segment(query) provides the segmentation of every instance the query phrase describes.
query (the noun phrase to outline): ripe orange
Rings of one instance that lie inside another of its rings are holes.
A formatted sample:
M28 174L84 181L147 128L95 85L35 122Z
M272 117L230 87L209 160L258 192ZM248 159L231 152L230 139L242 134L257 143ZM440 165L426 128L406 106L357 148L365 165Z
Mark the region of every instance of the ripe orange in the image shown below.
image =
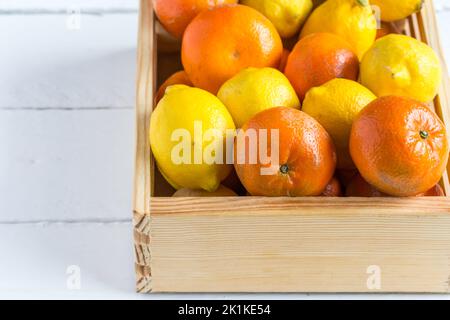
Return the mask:
M366 181L358 173L346 188L346 196L349 197L389 197L389 195L381 192L371 185ZM436 196L440 197L441 196L446 196L441 186L440 187L439 183L426 192L418 195L416 197Z
M360 173L366 181L382 192L395 196L414 196L427 191L438 183L447 165L449 154L449 146L446 133L445 126L435 113L422 103L405 97L388 96L377 99L364 108L353 123L350 139L350 151L352 158Z
M223 83L247 67L269 67L278 68L283 50L281 39L272 23L260 13L254 9L241 5L234 5L217 8L200 13L187 28L182 41L182 60L184 68L195 86L216 94Z
M359 70L359 61L351 46L344 40L338 36L330 33L315 33L300 40L294 48L288 59L287 65L284 72L294 87L300 99L303 100L306 94L312 87L316 87L336 78L343 78L357 81Z
M189 79L185 71L178 71L170 76L159 88L155 97L155 105L157 105L164 95L167 88L168 87L173 85L182 84L189 86L193 86L191 81Z
M358 174L352 179L346 189L346 196L349 197L387 197L388 195L381 192L371 185L366 181Z
M155 12L159 20L166 30L174 36L181 39L186 28L193 19L201 12L219 6L229 4L236 4L239 0L217 0L213 1L207 0L153 0Z
M322 193L333 176L336 164L336 154L332 139L322 126L313 118L300 110L284 107L279 107L266 110L259 113L247 122L243 127L241 133L246 133L250 137L253 128L254 139L247 138L246 142L253 140L257 150L250 148L250 143L239 143L239 139L236 139L235 150L235 169L241 181L249 193L254 196L317 196ZM279 135L278 144L272 150L272 133L278 131ZM262 151L260 144L265 145L261 141L267 137L267 152ZM279 154L279 161L276 161L276 149ZM256 162L250 162L253 155ZM270 172L264 172L260 169L270 170Z
M339 181L336 177L333 177L331 181L330 181L321 195L327 197L338 197L342 196L342 192L341 185Z

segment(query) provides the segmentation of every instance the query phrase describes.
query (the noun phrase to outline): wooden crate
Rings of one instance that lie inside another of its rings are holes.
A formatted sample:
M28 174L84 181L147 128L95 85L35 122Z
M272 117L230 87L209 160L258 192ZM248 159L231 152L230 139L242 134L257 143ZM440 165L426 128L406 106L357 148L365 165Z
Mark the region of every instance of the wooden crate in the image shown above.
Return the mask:
M155 21L150 0L141 0L137 88L137 146L134 203L134 233L136 258L137 290L141 292L424 292L450 292L450 198L275 198L253 197L219 198L169 198L171 190L156 168L149 146L148 129L155 89L158 80L181 68L178 54L158 54ZM426 42L436 50L443 62L432 1L427 0L424 10L407 21L406 33ZM433 106L438 114L446 123L450 123L450 99L449 82L445 72L444 80ZM440 183L450 196L449 176L447 172Z

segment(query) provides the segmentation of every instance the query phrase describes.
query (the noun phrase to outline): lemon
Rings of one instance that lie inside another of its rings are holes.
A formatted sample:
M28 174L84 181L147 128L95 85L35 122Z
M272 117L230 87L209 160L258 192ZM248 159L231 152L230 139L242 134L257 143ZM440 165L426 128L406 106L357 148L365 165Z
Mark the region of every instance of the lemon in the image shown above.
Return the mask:
M275 107L285 107L300 108L300 102L294 89L285 75L276 69L270 68L247 68L223 84L218 93L218 98L223 102L230 112L237 127L239 128L256 114L264 110Z
M226 152L224 145L228 129L231 133L235 128L232 118L226 108L218 98L206 91L182 85L175 85L167 88L165 94L151 115L149 136L152 151L161 173L174 188L202 189L211 192L216 191L222 181L231 173L232 166L225 164L224 157L218 161L212 161L207 155L214 156L215 151L221 149L224 156ZM214 133L207 137L207 132Z
M371 102L377 98L371 91L354 81L343 79L334 79L321 86L311 89L306 95L302 110L317 120L327 131L333 139L335 144L338 158L337 168L341 169L353 169L354 165L349 152L349 138L353 121L360 111Z
M229 197L238 196L234 191L222 185L221 184L215 192L208 192L204 190L192 189L188 189L186 188L180 189L174 193L172 197Z
M313 33L324 32L334 33L347 41L354 49L360 59L361 59L365 52L371 47L375 40L377 31L377 21L368 0L328 0L314 10L306 22L301 33L301 38Z
M303 24L311 11L313 7L312 0L242 0L241 3L248 6L252 7L260 12L268 18L275 26L281 37L288 38L297 34Z
M381 38L375 42L374 46L367 52L362 61L361 66L361 82L378 96L396 95L409 97L424 102L429 102L436 96L441 80L442 72L439 58L431 48L425 44L413 38L402 35L392 34Z
M370 0L371 5L377 6L380 10L381 18L384 21L390 22L403 19L411 15L412 14L421 10L424 2L424 0Z

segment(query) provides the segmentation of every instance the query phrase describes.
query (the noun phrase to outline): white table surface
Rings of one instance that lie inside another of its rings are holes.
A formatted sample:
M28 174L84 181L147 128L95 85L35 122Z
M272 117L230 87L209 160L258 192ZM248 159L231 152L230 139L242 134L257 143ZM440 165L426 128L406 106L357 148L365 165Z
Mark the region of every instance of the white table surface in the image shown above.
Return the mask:
M139 295L134 292L134 261L132 243L131 204L134 146L135 63L137 32L137 0L0 0L0 256L0 298L82 298L137 299L203 298L341 299L349 297L360 299L402 298L406 295L312 295L302 294L280 295ZM444 49L450 62L450 0L436 1ZM67 29L68 9L81 8L80 30ZM80 287L70 286L72 265L79 271ZM450 298L446 295L434 296L413 295L409 298Z

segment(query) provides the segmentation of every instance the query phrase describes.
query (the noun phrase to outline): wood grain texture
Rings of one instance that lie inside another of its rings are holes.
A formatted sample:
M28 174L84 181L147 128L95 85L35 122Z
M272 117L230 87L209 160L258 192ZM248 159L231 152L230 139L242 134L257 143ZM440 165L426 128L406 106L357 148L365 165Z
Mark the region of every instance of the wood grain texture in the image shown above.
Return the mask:
M139 38L137 71L136 114L136 148L134 194L134 211L136 212L149 214L150 198L153 192L153 184L151 171L154 169L154 161L150 150L150 146L148 138L150 116L153 108L153 99L156 86L156 66L157 50L155 40L155 26L151 0L142 0L141 3L139 21Z
M134 213L137 292L441 292L449 292L450 262L450 198L272 198L256 197L216 198L169 198L170 190L159 175L148 146L147 134L157 67L159 80L180 67L176 54L156 54L154 43L154 24L150 0L141 0L141 12L137 115L138 133L136 167L136 187ZM439 53L442 60L432 4L428 3L422 13L409 19L406 28L406 33L428 43ZM445 122L449 123L448 79L444 79L438 97L431 106ZM381 275L381 288L367 286L371 267L379 268ZM450 193L448 172L441 182L447 193Z
M177 201L172 206L180 209L160 213L156 203L152 213L151 236L153 291L158 292L416 292L448 292L448 278L450 274L450 200L442 200L440 209L435 211L428 208L436 206L431 200L414 206L408 201L395 201L391 204L382 203L377 207L368 207L368 201L351 199L346 209L344 200L338 208L330 201L324 205L322 199L309 199L308 203L302 204L303 200L262 199L245 199L226 204L219 200L202 201L187 199ZM376 266L381 272L381 287L372 291L367 285L371 266ZM196 201L196 207L192 206L191 201Z

